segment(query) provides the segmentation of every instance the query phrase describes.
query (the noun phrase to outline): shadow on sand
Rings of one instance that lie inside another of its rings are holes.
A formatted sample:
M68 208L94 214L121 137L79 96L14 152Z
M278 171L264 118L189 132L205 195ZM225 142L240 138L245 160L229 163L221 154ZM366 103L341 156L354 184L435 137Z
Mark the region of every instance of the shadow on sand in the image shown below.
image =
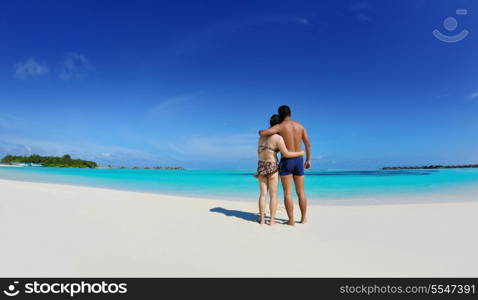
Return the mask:
M225 215L225 216L238 218L251 222L255 222L256 224L259 220L259 214L257 213L253 213L236 210L230 210L220 207L216 207L211 209L210 208L210 212L220 213ZM286 220L277 218L274 219L277 221L282 222L286 222ZM266 221L270 221L270 219L267 215L266 220Z

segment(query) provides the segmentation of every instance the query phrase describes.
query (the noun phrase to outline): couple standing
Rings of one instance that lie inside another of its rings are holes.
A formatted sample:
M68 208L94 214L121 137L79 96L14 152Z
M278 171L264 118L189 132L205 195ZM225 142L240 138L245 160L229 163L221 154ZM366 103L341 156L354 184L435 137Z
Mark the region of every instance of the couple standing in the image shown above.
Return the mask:
M260 189L259 207L260 219L260 224L265 224L265 212L267 191L270 196L270 225L275 224L275 217L277 209L277 200L278 178L280 175L284 193L284 200L289 220L288 219L287 225L294 225L294 206L292 196L292 186L294 182L297 195L299 199L299 204L302 216L301 223L306 223L307 201L304 190L304 168L308 170L311 166L311 151L310 142L305 128L298 122L291 120L291 109L284 105L279 107L278 111L278 115L273 115L270 120L270 128L259 132L260 137L258 145L258 160L259 158L257 173L253 175L258 178ZM303 159L304 153L300 148L303 141L306 151L306 159L305 164ZM281 159L278 163L277 153L281 151Z

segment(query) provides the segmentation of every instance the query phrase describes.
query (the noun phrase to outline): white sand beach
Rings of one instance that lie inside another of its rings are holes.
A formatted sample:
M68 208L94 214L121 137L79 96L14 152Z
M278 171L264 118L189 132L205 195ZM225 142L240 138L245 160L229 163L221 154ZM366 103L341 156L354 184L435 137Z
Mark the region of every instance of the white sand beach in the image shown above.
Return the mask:
M358 206L332 206L310 205L309 224L292 227L278 224L274 227L260 225L252 221L257 210L255 202L239 202L189 198L130 192L85 187L0 180L0 276L19 277L53 276L98 277L125 277L148 276L160 277L219 276L270 276L279 277L300 276L337 277L426 276L478 276L478 242L476 238L478 202ZM285 211L281 209L277 218L285 219Z

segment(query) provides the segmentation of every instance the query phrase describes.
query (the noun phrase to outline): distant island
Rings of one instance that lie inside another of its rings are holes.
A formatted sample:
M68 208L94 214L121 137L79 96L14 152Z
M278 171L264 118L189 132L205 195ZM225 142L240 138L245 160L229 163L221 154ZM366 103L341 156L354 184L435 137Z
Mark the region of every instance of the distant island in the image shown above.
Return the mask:
M97 168L98 166L97 162L78 159L72 159L70 155L67 154L61 157L51 156L42 156L34 154L29 156L19 156L5 155L0 162L7 165L23 165L38 166L51 167L74 168Z
M108 165L104 167L100 167L98 168L109 169L143 169L162 170L185 170L185 168L184 167L176 166L151 166L153 167L147 166L140 167L138 166L133 166L129 167L123 166L116 166Z
M465 168L478 168L478 164L469 164L467 165L438 165L418 166L407 166L387 167L383 167L382 170L400 170L419 169L446 169Z
M114 166L110 165L104 166L99 166L96 162L78 159L72 159L70 155L66 154L60 157L52 156L42 156L34 154L29 156L17 156L7 155L1 159L0 163L2 164L14 166L29 166L50 167L73 168L90 168L113 169L142 169L165 170L185 170L185 167L175 166L141 166L143 167L133 166L129 167L123 166Z

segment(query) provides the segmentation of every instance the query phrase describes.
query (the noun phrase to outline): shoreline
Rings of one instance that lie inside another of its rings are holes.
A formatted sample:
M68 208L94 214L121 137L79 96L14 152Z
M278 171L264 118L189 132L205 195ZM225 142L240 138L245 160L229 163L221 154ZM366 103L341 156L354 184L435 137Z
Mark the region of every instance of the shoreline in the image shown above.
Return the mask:
M468 192L472 191L478 193L478 186L473 185L469 187L453 190L459 194L442 194L438 195L432 192L428 192L423 194L419 194L412 193L409 195L405 194L399 195L395 194L391 195L355 196L348 197L323 198L330 202L334 201L335 203L318 203L313 200L308 202L308 206L349 206L353 207L380 206L424 205L443 204L455 204L478 203L478 199L472 195L468 196ZM257 199L252 200L241 200L238 198L226 198L219 196L212 197L204 196L193 196L177 194L159 193L111 188L78 184L60 183L6 179L0 178L0 186L3 183L27 184L28 185L32 184L47 185L53 188L61 188L63 189L74 188L97 190L108 192L135 194L138 196L143 196L165 198L176 198L191 201L207 201L228 202L247 204L253 203L257 205ZM349 201L368 199L372 202L385 197L388 198L402 199L406 198L411 200L400 202L381 202L353 203ZM416 202L424 197L431 197L439 200L438 201ZM298 205L297 200L297 196L293 194L294 204ZM465 200L451 200L456 197L460 197ZM283 204L280 196L278 200L279 205ZM269 197L265 202L269 203Z
M24 166L14 165L0 164L0 167L22 167Z
M433 191L422 191L406 193L373 194L371 195L357 195L346 197L308 197L309 205L342 206L364 206L387 205L404 205L423 204L446 203L463 203L478 202L478 198L472 195L478 194L478 184L466 184L457 188L445 187L437 189ZM9 181L30 184L44 184L57 185L63 187L80 187L106 190L111 191L170 197L175 197L198 200L205 199L233 202L250 203L256 203L259 195L259 190L256 196L252 196L248 195L232 197L225 197L221 195L203 195L193 196L193 195L143 191L131 189L124 189L109 187L82 184L51 182L46 180L42 181L21 180L0 178L0 181ZM279 191L279 203L282 203L282 199L281 191ZM392 199L386 202L379 202L383 198ZM293 194L294 202L298 198ZM458 201L455 198L460 197Z
M269 226L256 223L257 203L169 196L86 187L4 180L0 180L0 234L4 238L0 252L1 277L234 277L402 277L476 277L478 273L478 262L474 259L478 250L478 242L473 238L477 224L478 203L393 204L389 205L343 206L314 204L309 206L309 223L292 227L280 224ZM279 223L287 218L281 202L277 216ZM296 202L295 211L297 221L299 213Z

